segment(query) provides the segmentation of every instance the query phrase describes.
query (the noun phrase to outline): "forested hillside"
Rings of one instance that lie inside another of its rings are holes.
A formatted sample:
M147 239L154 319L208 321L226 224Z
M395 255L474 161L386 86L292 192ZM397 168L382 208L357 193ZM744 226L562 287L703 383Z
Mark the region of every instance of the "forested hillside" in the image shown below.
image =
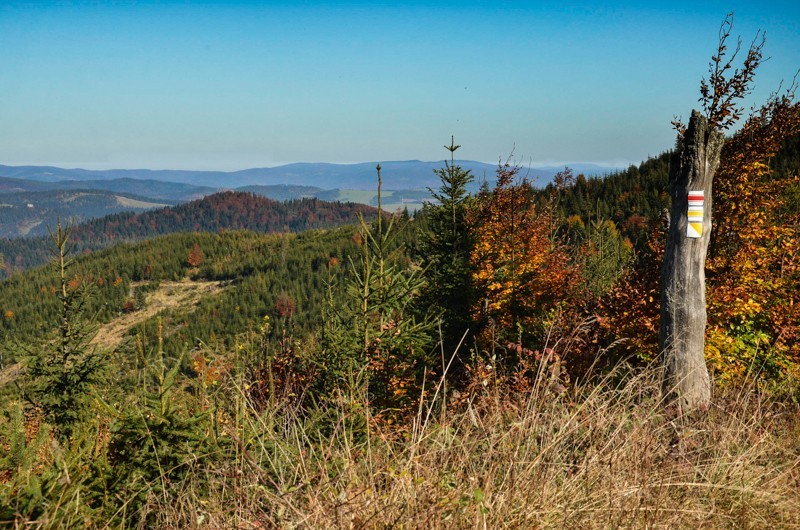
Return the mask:
M167 206L152 199L133 195L85 189L70 191L29 191L0 194L0 238L14 238L24 236L32 237L46 235L48 226L54 226L59 216L64 219L73 218L79 223L95 218L122 212L130 212L134 213Z
M369 219L375 215L376 209L367 206L348 203L329 203L315 199L308 199L279 202L240 192L224 192L184 204L141 213L127 212L108 216L78 225L74 232L74 251L78 253L100 249L118 242L131 242L176 232L218 232L224 230L246 229L264 233L273 232L293 232L355 223L359 212ZM46 237L22 239L0 239L0 253L5 257L5 275L17 270L24 270L44 263L51 257L50 250L51 240Z
M551 183L544 189L542 197L548 197L557 191L559 195L558 209L573 224L580 220L585 226L596 220L611 220L621 232L633 242L641 245L647 238L647 222L661 217L669 206L668 179L671 153L668 152L642 162L638 167L632 166L625 170L614 172L602 178L598 177L573 176L568 185L556 190L556 185Z
M328 292L326 284L336 284L346 264L358 247L353 240L354 228L347 227L327 232L307 231L298 235L287 234L271 235L245 231L181 233L159 237L136 244L119 244L109 249L78 257L73 265L70 287L87 289L85 310L99 325L126 313L134 313L144 308L146 296L164 282L184 280L221 282L222 292L207 299L201 299L186 312L162 314L166 332L166 344L171 350L196 345L198 341L223 348L232 347L237 335L258 323L266 316L291 327L294 333L306 336L319 321ZM49 265L5 281L0 292L0 309L5 317L0 320L0 335L13 343L20 336L28 341L46 337L51 323L57 320L60 309L56 271ZM151 332L153 323L140 322ZM131 333L142 332L145 328L135 327Z

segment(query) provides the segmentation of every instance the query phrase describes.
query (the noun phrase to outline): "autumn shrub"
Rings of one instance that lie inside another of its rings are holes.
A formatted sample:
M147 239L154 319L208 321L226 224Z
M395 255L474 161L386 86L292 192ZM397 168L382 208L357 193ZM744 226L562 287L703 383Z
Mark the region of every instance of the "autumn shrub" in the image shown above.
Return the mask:
M477 304L473 309L474 319L479 325L478 339L483 350L491 349L493 342L528 341L535 336L548 312L555 309L567 307L569 298L575 294L579 279L565 244L555 236L556 221L551 206L537 204L530 183L518 177L520 168L506 164L498 167L496 187L492 190L485 189L478 195L473 208L471 222L475 242L471 258L473 282L478 294ZM514 363L513 354L508 361ZM543 340L541 334L535 339Z
M800 333L800 304L795 303L800 285L800 216L792 204L798 176L789 172L772 171L769 165L787 139L800 132L800 103L795 101L793 85L786 93L774 96L765 104L751 113L744 125L724 146L714 207L715 226L712 235L712 251L708 265L708 300L710 335L713 341L707 351L715 362L718 373L725 379L741 380L746 366L756 365L763 376L776 380L787 374L800 363L800 347L796 339Z
M705 352L707 363L711 372L719 382L737 386L749 378L756 378L760 380L774 383L779 381L786 375L793 363L786 355L772 345L770 336L765 332L754 328L748 323L738 326L733 326L728 329L712 329L707 333Z
M622 279L605 294L598 299L595 311L597 325L592 342L597 347L605 347L608 354L602 363L606 365L613 365L621 361L648 363L656 359L658 355L658 333L660 298L660 274L664 250L665 234L663 226L658 222L651 223L650 236L646 246L635 256L631 265Z
M237 356L244 378L247 382L243 390L252 406L257 410L264 411L281 407L306 408L314 398L312 390L319 382L319 364L311 351L317 346L313 341L298 341L285 328L281 328L279 336L273 336L276 332L269 317L264 316L258 330L240 336L236 343Z

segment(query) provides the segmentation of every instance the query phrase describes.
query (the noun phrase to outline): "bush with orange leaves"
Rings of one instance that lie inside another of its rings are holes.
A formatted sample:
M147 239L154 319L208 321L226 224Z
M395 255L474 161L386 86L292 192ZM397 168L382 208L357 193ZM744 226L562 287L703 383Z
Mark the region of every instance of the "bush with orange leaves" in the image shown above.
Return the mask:
M658 336L660 297L660 277L666 236L663 224L659 221L652 221L650 228L650 236L644 248L638 253L632 266L617 284L606 294L598 299L595 317L598 325L591 343L595 350L605 351L610 354L600 361L612 365L621 360L649 362L655 359L658 353Z
M800 103L795 102L793 85L785 94L773 96L765 105L753 112L744 125L724 146L715 195L712 239L709 259L707 263L709 324L706 354L711 368L722 378L740 380L752 367L773 378L793 372L797 375L800 364L800 279L800 209L797 205L800 189L798 171L778 173L769 168L770 160L777 155L784 140L800 132Z
M490 192L485 189L479 194L471 218L475 242L471 260L474 284L480 293L478 307L474 307L474 315L481 327L478 337L483 348L491 348L492 342L529 341L539 334L543 318L552 311L569 303L571 295L575 293L579 278L566 247L555 235L556 219L551 204L536 204L533 190L526 179L519 179L520 167L507 164L498 167L496 187Z

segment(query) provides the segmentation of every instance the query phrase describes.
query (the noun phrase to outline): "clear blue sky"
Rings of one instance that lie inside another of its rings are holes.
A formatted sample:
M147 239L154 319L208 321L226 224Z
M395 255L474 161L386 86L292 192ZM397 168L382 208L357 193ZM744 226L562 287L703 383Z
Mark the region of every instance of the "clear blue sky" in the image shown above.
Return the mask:
M674 114L687 116L698 99L698 84L716 44L719 24L730 9L736 12L734 32L748 44L759 27L768 33L765 54L772 57L760 68L751 102L761 102L784 80L789 83L800 66L800 2L674 1L661 3L566 3L556 7L535 2L323 2L99 1L21 2L0 0L0 164L103 168L243 169L301 161L347 162L445 158L444 145L454 133L462 158L493 162L514 152L518 163L537 165L568 162L637 163L670 147L675 136L669 124Z

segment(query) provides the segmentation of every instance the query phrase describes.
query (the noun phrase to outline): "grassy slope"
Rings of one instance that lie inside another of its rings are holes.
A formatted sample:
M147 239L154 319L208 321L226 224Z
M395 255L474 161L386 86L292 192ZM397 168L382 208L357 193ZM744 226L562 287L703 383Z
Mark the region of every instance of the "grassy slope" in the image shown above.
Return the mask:
M143 307L135 312L122 314L99 327L91 343L108 350L113 350L121 345L129 331L145 321L166 311L183 311L190 314L202 298L219 294L223 288L218 281L206 282L186 279L178 282L160 282L155 290L147 294Z
M289 388L274 387L269 402L256 409L249 390L262 382L244 379L234 371L216 382L195 406L212 403L221 444L216 453L190 455L191 467L179 482L169 483L161 493L149 496L139 515L156 528L582 528L797 528L800 522L800 431L797 406L779 403L751 388L719 394L710 412L680 417L666 411L654 397L660 394L655 371L578 385L560 394L545 366L521 390L511 391L491 380L467 395L450 397L458 403L442 411L440 386L431 382L430 393L415 416L400 426L362 422L364 390L343 387L341 396L311 414L299 412ZM52 486L64 504L45 506L45 513L26 527L47 528L54 524L107 528L107 522L77 502L85 475L73 468L71 483L60 470L56 444L39 449L40 466L52 465L61 479ZM0 478L0 493L6 494L19 479Z

